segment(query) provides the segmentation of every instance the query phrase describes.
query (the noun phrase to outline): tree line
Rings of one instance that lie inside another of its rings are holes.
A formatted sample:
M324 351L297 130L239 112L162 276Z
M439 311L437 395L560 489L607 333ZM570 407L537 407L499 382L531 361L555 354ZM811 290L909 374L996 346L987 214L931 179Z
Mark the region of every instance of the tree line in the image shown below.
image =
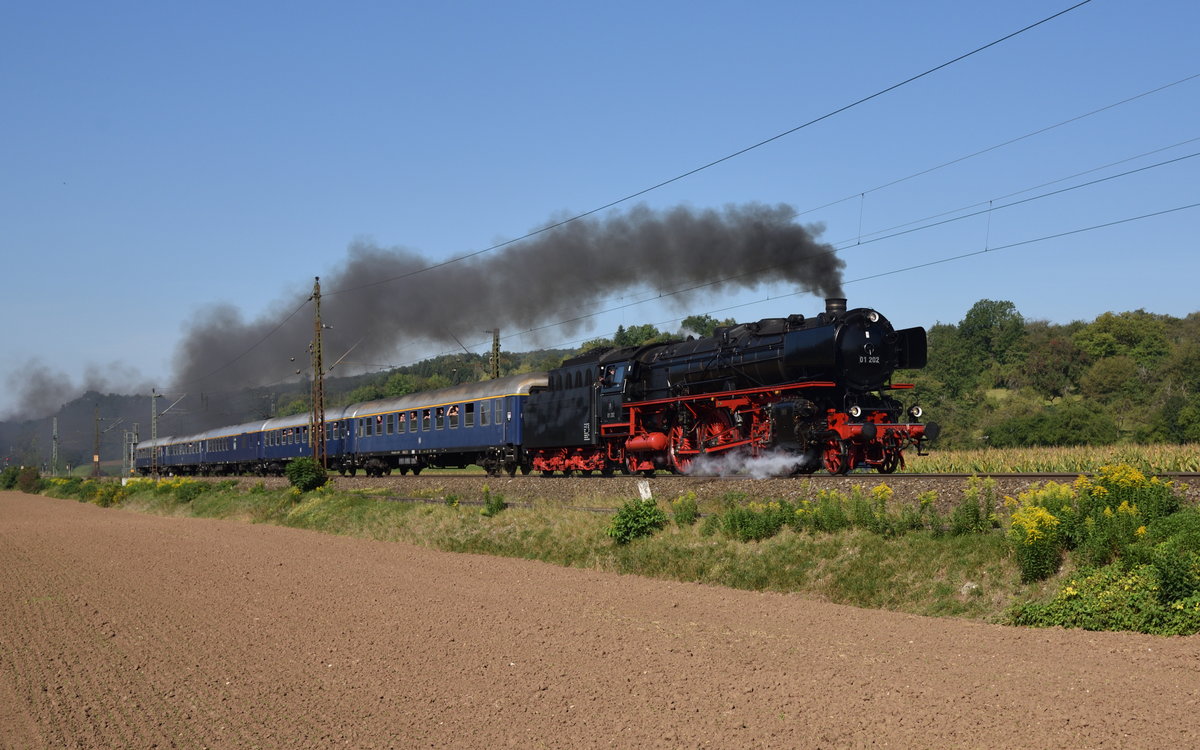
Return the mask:
M1077 321L1062 325L1024 319L1012 302L982 299L956 324L935 324L929 331L928 365L924 370L898 373L897 380L912 381L928 415L943 425L942 447L1100 445L1122 442L1153 443L1200 442L1200 312L1181 318L1140 311L1102 314L1091 322Z

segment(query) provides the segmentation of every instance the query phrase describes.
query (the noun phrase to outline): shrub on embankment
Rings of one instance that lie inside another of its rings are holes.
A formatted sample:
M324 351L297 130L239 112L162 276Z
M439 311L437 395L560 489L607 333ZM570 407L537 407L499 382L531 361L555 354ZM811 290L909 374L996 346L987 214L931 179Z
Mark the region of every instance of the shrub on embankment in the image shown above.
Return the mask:
M444 550L527 558L571 566L757 590L806 593L841 603L931 615L955 615L1002 622L1170 633L1200 632L1200 515L1194 507L1181 508L1176 487L1146 480L1144 487L1125 470L1070 486L1069 503L1059 484L1002 501L992 480L970 479L955 502L939 502L935 492L924 493L911 502L897 502L886 485L843 493L824 489L799 500L752 500L734 493L694 508L695 498L631 503L630 518L579 511L548 503L508 508L493 516L484 512L507 504L488 489L479 497L428 497L429 503L393 501L377 493L338 491L334 483L305 494L294 488L267 490L261 483L239 491L227 483L208 484L208 490L184 489L196 480L129 483L122 505L144 511L264 522L373 539L401 541ZM1039 574L1031 575L1019 509L1057 514L1054 555ZM1102 486L1108 490L1106 506L1098 503ZM677 523L669 524L664 507L672 510ZM1096 503L1080 502L1081 492Z
M1128 630L1167 635L1200 633L1200 511L1195 507L1183 507L1175 487L1127 466L1106 466L1092 479L1081 477L1070 486L1050 482L1005 500L1012 509L1009 536L1025 582L1050 578L1067 559L1076 567L1049 601L1032 601L1013 607L1012 622L1025 625L1077 627L1095 630Z

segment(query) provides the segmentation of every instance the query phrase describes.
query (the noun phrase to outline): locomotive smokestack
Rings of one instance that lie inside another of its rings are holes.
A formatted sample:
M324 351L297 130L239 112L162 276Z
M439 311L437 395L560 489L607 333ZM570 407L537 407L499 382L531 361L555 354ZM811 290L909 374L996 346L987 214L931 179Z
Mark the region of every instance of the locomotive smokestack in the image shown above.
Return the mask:
M847 298L826 298L826 313L830 316L834 316L844 314L847 309Z

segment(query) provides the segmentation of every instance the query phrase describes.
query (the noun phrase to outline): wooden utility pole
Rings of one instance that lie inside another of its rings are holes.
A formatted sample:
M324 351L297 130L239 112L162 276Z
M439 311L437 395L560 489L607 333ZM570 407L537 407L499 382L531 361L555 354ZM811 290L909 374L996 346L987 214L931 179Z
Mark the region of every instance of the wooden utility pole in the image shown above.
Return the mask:
M56 415L52 421L52 451L51 468L52 476L59 477L59 442L58 419Z
M314 303L315 310L314 321L314 335L311 347L311 357L313 370L309 435L313 458L324 468L327 468L327 447L326 443L322 346L322 325L320 313L320 290L319 277L316 277L311 299Z
M498 379L500 376L500 330L497 328L492 330L493 340L490 361L490 375L491 379Z
M100 424L99 407L97 403L94 408L94 432L93 455L93 467L91 475L95 477L101 476L100 463Z
M155 389L152 388L151 443L151 474L153 478L157 480L159 476L159 448L157 444L158 432L158 418L157 399L161 397L161 394L157 394Z

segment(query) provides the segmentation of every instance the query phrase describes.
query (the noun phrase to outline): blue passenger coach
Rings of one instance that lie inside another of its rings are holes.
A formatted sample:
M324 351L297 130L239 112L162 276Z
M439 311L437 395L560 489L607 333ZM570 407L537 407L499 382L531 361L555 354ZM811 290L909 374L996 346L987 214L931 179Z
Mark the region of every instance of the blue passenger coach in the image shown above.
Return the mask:
M530 373L326 410L326 452L329 467L351 477L360 470L377 477L396 471L418 473L426 467L464 467L473 463L484 467L490 474L529 472L530 466L522 450L522 412L531 388L547 385L546 373ZM156 467L165 474L282 474L288 462L302 456L311 456L309 415L305 413L220 428L190 435L166 437L138 443L134 470L146 476Z
M343 423L346 439L338 470L351 475L360 469L373 476L388 474L393 470L417 474L425 467L463 467L476 463L494 475L504 471L511 476L520 470L528 474L529 466L522 452L522 410L531 388L546 385L546 373L528 373L394 398L357 404L346 408Z

